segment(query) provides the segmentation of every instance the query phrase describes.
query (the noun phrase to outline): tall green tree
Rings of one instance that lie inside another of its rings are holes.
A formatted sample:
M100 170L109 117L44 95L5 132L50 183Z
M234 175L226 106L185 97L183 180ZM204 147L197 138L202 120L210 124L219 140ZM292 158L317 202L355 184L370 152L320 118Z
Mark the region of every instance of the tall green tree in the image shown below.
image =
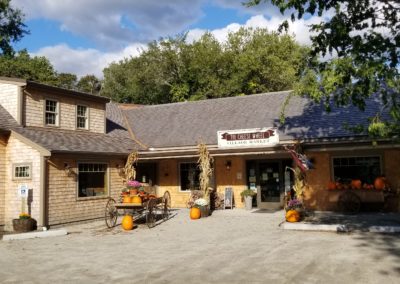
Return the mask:
M57 75L53 67L47 58L38 56L31 57L26 50L21 50L14 56L4 55L0 56L0 76L21 78L51 85L57 85Z
M262 29L242 29L235 33L231 33L226 42L221 43L210 33L204 34L200 39L193 42L187 42L185 35L179 35L175 37L152 42L138 57L127 59L112 64L104 70L104 84L101 94L120 102L131 102L141 104L155 104L214 98L288 89L292 88L304 66L307 50L296 43L293 38L287 35L282 36Z
M372 136L396 136L400 131L400 66L399 62L400 48L400 0L332 0L328 1L306 0L249 0L246 5L255 6L265 2L270 2L281 9L282 13L289 12L292 21L302 18L316 15L325 17L321 22L310 26L310 31L316 34L311 37L312 45L308 66L301 75L300 81L296 88L297 94L309 96L317 101L323 101L328 109L332 101L339 106L354 104L363 110L365 106L365 100L375 93L380 93L383 106L382 111L372 118L368 130ZM391 118L386 121L383 117L382 112L390 113ZM330 60L320 60L320 56L331 55ZM280 27L287 29L289 23L285 20Z
M11 0L0 0L0 48L1 52L0 55L5 55L10 56L14 54L14 51L12 47L12 43L20 40L24 35L28 33L26 26L23 22L24 16L20 10L13 8L10 4Z
M76 87L79 91L88 93L93 94L97 94L100 92L101 86L101 81L94 75L86 75L82 77L81 77L78 82L77 81Z

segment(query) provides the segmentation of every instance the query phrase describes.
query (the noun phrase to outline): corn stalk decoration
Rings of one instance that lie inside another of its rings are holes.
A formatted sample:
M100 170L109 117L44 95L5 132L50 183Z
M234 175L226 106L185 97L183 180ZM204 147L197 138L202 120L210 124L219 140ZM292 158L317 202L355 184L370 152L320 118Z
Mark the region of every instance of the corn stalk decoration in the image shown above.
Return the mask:
M296 166L295 168L287 167L286 166L286 170L290 170L293 172L294 176L294 182L293 189L296 195L296 198L300 200L302 200L306 187L305 175L300 168Z
M124 169L124 174L125 182L129 181L130 180L135 180L136 176L136 170L134 165L137 163L138 159L138 155L137 151L131 152L128 156Z
M199 150L198 151L199 155L198 164L200 171L199 179L200 183L200 190L204 192L204 198L208 199L209 201L209 184L213 171L212 167L213 159L210 155L206 145L204 143L200 143L198 146Z

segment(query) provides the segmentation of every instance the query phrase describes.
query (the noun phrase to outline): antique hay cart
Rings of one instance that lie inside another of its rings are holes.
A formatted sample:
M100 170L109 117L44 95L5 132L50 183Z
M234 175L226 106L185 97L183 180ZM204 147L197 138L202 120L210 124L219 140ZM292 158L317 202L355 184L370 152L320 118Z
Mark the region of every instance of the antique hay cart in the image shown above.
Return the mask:
M157 220L162 218L165 222L170 217L171 202L171 198L170 194L167 190L162 197L156 197L152 196L146 199L140 204L132 203L127 203L117 202L112 198L110 197L107 202L105 210L105 222L108 228L112 228L116 225L120 210L123 210L124 214L132 214L133 218L136 220L144 217L149 228L153 228L156 224Z

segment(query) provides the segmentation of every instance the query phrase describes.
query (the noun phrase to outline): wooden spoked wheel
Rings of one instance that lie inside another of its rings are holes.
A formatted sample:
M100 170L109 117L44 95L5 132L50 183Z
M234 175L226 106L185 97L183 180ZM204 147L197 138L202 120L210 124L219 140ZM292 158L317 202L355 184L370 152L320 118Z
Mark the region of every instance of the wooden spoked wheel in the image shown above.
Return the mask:
M111 228L115 226L117 221L118 215L118 211L116 207L115 206L116 202L113 198L109 198L106 205L105 212L105 222L108 228Z
M171 204L171 196L169 192L167 191L166 191L163 196L162 201L162 216L164 221L168 220L169 216L170 216Z
M156 210L157 200L155 199L150 199L147 203L147 204L146 223L149 228L153 228L155 226L156 220Z
M361 207L361 200L355 193L349 192L345 192L339 196L338 203L339 210L346 213L354 213L352 214L359 212Z

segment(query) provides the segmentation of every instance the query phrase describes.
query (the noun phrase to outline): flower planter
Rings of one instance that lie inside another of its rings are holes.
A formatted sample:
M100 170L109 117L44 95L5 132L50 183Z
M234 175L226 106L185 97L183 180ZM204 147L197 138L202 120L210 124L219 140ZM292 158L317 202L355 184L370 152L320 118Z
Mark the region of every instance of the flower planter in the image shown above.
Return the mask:
M245 209L248 210L252 210L252 201L253 197L251 196L246 196L244 197L245 201Z
M208 217L210 215L210 211L209 206L199 206L199 208L201 212L201 218Z
M32 231L36 229L36 220L32 218L28 218L30 219L13 219L13 230L16 232L27 232Z

